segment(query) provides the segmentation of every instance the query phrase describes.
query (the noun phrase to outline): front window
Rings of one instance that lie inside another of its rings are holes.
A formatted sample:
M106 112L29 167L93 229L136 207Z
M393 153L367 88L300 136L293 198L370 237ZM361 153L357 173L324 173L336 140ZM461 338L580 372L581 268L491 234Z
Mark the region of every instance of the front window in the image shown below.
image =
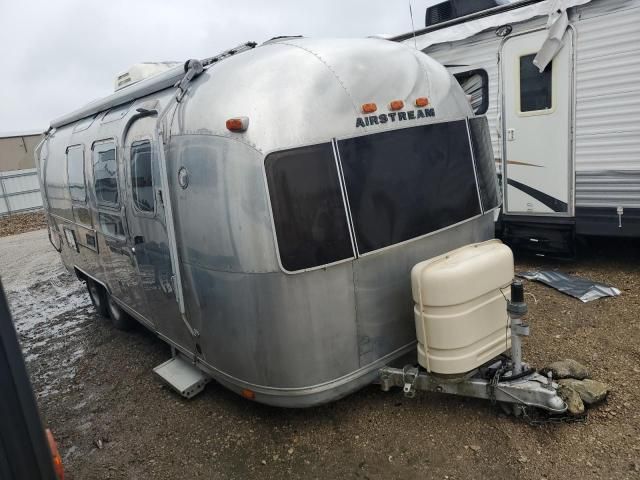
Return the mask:
M332 145L327 143L270 154L265 161L265 165L276 232L282 266L288 271L296 271L328 264L353 257L353 253Z
M496 172L495 159L490 134L488 122L486 117L477 117L469 119L469 127L477 174L479 191L484 212L497 208L501 203L501 193Z
M430 233L480 214L477 189L465 120L433 124L340 140L338 146L359 253L366 253Z
M347 260L438 231L477 216L501 204L490 137L486 117L477 117L472 119L425 125L338 140L334 142L272 153L264 161L280 259L284 270L293 272Z

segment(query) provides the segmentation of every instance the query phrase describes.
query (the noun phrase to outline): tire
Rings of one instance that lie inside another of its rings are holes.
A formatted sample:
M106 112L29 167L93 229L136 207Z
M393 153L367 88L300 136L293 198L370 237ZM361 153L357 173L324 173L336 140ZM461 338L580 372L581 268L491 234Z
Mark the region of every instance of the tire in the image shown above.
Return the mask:
M130 330L133 326L133 321L132 317L121 308L110 295L107 295L106 303L109 315L115 328L126 331L126 330Z
M107 305L106 293L104 288L100 285L92 280L88 279L86 283L90 298L93 305L97 312L101 317L108 318L109 315Z

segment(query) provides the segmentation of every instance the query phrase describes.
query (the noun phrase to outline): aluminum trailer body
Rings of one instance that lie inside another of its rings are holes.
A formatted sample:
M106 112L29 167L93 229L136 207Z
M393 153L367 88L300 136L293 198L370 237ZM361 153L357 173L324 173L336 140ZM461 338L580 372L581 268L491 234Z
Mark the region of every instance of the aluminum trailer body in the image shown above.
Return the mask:
M493 237L493 215L500 202L485 117L474 117L462 89L445 68L421 52L395 42L378 39L324 40L284 38L214 61L205 69L196 61L180 67L132 85L55 121L39 151L38 164L52 240L68 269L104 291L108 299L150 329L201 370L231 389L260 402L286 407L303 407L335 400L373 381L381 367L416 348L409 273L414 264L454 248Z
M640 237L640 84L637 80L640 64L640 0L585 0L557 2L528 0L514 3L428 27L422 31L395 38L417 47L447 66L474 96L475 110L486 114L489 121L495 158L502 175L504 202L500 225L504 238L511 243L532 246L543 252L573 250L574 234ZM557 5L566 9L566 22L561 33L563 45L541 75L531 61L553 32L547 25Z

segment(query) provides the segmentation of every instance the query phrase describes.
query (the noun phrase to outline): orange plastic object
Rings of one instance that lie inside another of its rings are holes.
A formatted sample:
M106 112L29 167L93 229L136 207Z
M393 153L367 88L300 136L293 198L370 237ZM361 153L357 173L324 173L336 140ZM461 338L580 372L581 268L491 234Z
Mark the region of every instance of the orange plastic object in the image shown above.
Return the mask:
M63 466L62 459L59 453L56 442L50 429L46 429L45 431L47 439L51 453L54 470L58 479L59 480L64 480L64 470Z

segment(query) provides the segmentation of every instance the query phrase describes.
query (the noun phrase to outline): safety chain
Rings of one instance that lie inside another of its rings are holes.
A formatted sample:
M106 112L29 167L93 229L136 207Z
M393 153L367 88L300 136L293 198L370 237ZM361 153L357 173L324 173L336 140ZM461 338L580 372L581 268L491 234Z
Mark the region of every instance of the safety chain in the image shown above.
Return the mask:
M531 426L543 426L549 424L578 423L586 423L588 418L588 414L578 415L580 416L564 415L529 415L528 407L522 404L522 415L524 420Z
M403 374L403 385L404 383L403 392L406 398L414 398L416 394L415 384L419 375L419 369L408 365L403 367L402 376ZM412 373L413 377L410 382L406 380Z
M492 405L496 405L496 399L495 392L499 383L500 379L502 375L506 370L506 366L502 365L499 369L497 369L487 386L487 391L489 399Z

